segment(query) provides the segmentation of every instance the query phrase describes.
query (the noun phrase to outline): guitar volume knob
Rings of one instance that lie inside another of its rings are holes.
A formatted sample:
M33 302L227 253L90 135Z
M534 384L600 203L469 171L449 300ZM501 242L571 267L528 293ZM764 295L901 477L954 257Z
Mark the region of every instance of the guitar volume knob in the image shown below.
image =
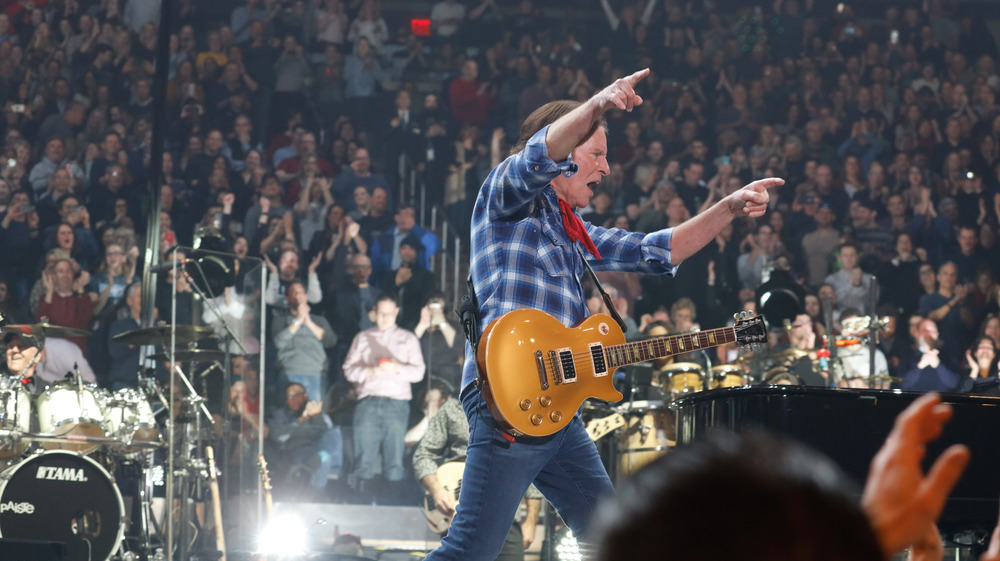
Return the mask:
M542 407L547 407L551 404L552 400L551 397L546 395L539 398L539 401Z
M549 416L552 422L556 422L557 423L561 421L562 415L560 411L552 411Z
M530 399L524 399L519 402L519 404L520 408L524 411L525 411L529 410L532 404L531 403Z
M536 426L541 424L543 421L543 416L540 414L536 414L531 417L531 420L532 424Z

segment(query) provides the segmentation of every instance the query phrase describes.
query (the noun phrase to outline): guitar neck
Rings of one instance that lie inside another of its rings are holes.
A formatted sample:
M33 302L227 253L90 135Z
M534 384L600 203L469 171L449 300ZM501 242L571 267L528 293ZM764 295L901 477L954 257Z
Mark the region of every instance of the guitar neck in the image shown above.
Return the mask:
M736 341L736 334L733 326L714 329L661 337L617 345L608 346L604 348L610 370L635 363L644 362L688 352L711 348Z

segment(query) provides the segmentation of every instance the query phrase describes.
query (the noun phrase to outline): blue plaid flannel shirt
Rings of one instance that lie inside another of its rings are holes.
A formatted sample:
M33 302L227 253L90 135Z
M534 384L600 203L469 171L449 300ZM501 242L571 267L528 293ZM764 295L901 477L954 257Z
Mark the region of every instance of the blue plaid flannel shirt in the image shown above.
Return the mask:
M533 136L522 151L509 157L490 172L479 193L472 215L471 264L472 281L480 304L481 328L506 313L516 309L531 308L546 312L567 326L573 326L589 316L581 281L584 271L580 257L567 237L563 226L556 193L549 182L561 173L569 177L577 171L577 165L571 159L558 163L549 158L545 142L547 126ZM671 228L647 234L598 227L587 222L586 227L603 259L599 260L588 255L592 267L597 271L619 271L673 275L676 270L670 259ZM468 342L462 384L463 388L475 379L475 357Z

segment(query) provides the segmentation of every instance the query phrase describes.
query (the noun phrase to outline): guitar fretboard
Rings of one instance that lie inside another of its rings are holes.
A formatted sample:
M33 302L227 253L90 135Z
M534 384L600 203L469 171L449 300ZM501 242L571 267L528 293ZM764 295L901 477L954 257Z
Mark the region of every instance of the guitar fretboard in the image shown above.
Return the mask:
M652 360L682 353L714 347L736 341L735 330L731 327L715 329L655 338L605 347L605 353L611 370L625 365Z

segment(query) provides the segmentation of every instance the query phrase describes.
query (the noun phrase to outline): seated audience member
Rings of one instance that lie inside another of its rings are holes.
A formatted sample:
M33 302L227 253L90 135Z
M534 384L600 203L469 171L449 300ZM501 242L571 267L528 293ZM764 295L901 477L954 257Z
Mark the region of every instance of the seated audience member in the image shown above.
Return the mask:
M593 523L598 533L598 561L632 561L645 558L770 561L885 560L911 546L915 559L940 559L943 547L935 524L946 498L968 462L969 452L963 445L953 445L939 456L925 477L921 464L924 446L939 436L952 411L935 393L918 398L900 416L873 461L860 506L856 501L857 493L831 461L795 443L761 435L740 436L722 433L659 458L619 487L617 494L601 507ZM729 528L725 539L718 539L717 528ZM780 537L771 537L775 527L783 528Z
M343 462L342 438L339 428L334 426L329 416L323 412L323 401L310 400L305 387L298 383L292 382L286 388L284 405L274 411L268 424L270 437L275 447L275 451L290 470L287 477L294 477L296 468L302 466L309 474L310 498L316 499L316 494L323 491L330 475L338 475Z
M996 347L993 339L987 336L980 336L976 341L973 347L966 351L966 359L969 370L968 376L963 379L961 386L963 392L988 395L1000 395L1000 379L997 375L997 358Z
M942 346L937 325L932 319L921 319L918 325L916 338L916 348L901 366L899 372L903 373L903 381L900 387L905 390L922 391L953 391L957 389L962 381L960 377L956 372L957 368L948 361L947 357L942 354Z

